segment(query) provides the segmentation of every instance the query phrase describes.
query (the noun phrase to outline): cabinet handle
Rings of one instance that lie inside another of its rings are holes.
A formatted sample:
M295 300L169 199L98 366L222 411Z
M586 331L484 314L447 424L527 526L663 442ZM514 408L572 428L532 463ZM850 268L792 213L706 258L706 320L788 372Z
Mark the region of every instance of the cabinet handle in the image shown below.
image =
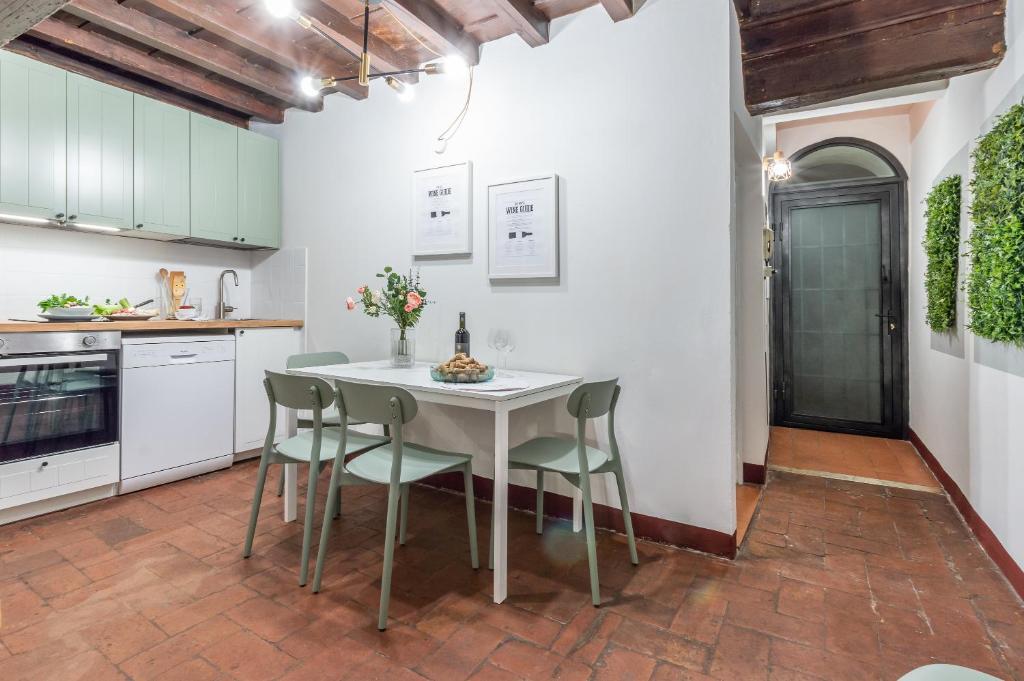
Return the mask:
M233 241L238 241L239 238L236 236L237 237L233 237Z
M143 223L140 223L136 225L136 229L143 229Z
M57 213L54 217L56 218L54 219L60 220L64 218L66 214L62 213Z
M245 238L243 236L240 240L241 242L245 242Z
M79 217L76 215L72 215L68 217L68 221L74 221Z
M47 467L49 462L47 461L45 461L41 463L41 468L43 468Z

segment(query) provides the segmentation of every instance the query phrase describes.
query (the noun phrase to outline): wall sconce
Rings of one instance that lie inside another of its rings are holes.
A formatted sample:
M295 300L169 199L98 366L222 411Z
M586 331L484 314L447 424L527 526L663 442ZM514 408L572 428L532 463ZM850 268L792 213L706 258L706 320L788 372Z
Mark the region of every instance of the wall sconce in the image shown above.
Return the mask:
M771 182L782 182L791 179L793 172L792 162L784 156L783 151L776 151L773 156L767 157L763 160L763 168Z

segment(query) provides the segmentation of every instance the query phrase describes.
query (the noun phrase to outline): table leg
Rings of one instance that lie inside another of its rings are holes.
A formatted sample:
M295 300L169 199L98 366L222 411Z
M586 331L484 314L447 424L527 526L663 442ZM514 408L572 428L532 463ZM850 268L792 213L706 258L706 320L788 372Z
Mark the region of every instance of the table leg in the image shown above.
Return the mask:
M298 495L297 484L297 464L285 464L283 473L285 481L283 499L283 521L290 522L297 520L297 499ZM287 424L287 437L294 437L297 433L297 410L288 409L285 413Z
M492 512L494 516L492 541L494 554L493 589L493 599L495 603L502 603L507 598L507 568L508 496L508 456L509 442L508 413L506 405L498 404L495 411L494 438L494 458L495 464L493 501Z

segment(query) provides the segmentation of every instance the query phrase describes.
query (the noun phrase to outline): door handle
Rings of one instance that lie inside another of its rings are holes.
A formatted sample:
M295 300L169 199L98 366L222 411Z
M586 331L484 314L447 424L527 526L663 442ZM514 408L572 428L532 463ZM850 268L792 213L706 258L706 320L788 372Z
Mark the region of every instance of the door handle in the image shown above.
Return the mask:
M897 326L896 323L897 318L891 314L875 314L874 316L879 317L877 318L888 320L888 328L890 334L895 331Z

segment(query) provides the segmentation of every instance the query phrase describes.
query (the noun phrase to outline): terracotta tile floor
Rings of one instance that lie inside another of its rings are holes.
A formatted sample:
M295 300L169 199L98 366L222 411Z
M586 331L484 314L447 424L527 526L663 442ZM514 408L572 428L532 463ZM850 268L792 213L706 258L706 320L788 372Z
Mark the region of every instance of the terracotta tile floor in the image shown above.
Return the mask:
M375 631L384 508L383 489L347 489L321 595L295 585L300 526L280 521L278 499L268 493L253 559L239 559L255 464L247 463L218 473L0 528L0 679L62 681L121 679L253 680L424 679L659 679L896 679L907 669L936 660L968 664L1004 679L1024 679L1024 609L942 496L773 472L739 560L732 562L643 542L640 567L630 567L623 537L604 532L598 534L604 607L590 607L583 541L552 520L543 540L534 534L532 516L516 513L511 519L510 599L500 607L489 603L490 572L469 569L462 498L423 488L413 490L409 544L397 552L390 630ZM489 506L480 504L481 538L486 537Z
M940 486L912 445L907 441L778 427L772 427L769 448L769 466L849 476L867 481L885 481L940 491Z
M737 543L741 543L745 537L757 508L757 504L760 498L762 486L753 484L738 484L736 494L737 516Z

